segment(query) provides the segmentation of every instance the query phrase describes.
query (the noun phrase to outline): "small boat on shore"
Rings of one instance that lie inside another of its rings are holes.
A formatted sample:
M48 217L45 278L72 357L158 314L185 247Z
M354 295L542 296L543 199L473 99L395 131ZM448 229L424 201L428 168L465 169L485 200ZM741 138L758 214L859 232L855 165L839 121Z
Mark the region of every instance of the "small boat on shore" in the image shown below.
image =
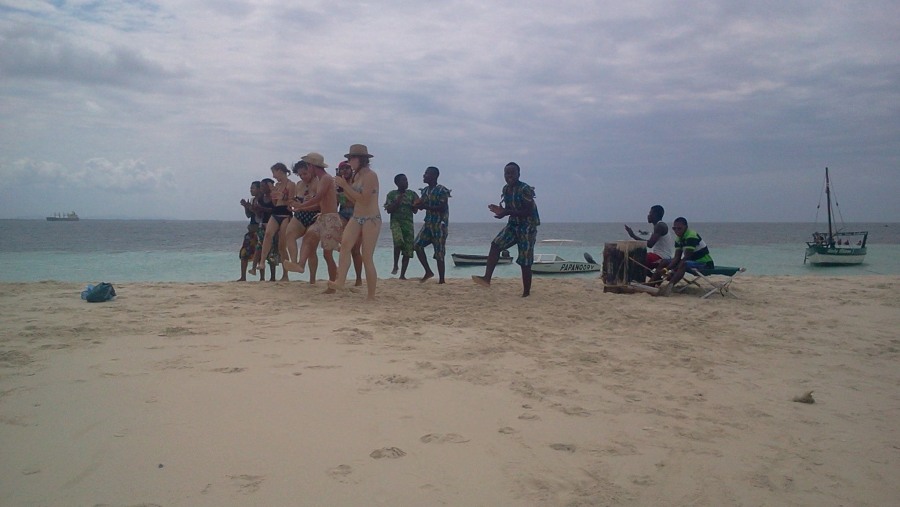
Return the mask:
M565 274L601 271L602 265L598 264L588 253L584 253L585 261L574 261L566 260L556 254L535 254L531 272L538 274Z
M849 232L836 229L833 224L833 218L831 190L828 168L825 168L825 191L827 206L828 227L827 232L813 232L813 241L805 243L807 246L803 263L809 261L811 265L824 266L857 265L864 261L867 251L866 246L868 231L857 231Z
M73 211L66 214L62 213L56 213L52 216L45 217L47 221L78 221L80 220L77 214Z
M454 262L454 265L458 267L475 266L483 266L487 264L488 255L466 254L462 254L452 253L451 256ZM503 250L498 260L498 265L503 264L511 264L513 260L508 250Z

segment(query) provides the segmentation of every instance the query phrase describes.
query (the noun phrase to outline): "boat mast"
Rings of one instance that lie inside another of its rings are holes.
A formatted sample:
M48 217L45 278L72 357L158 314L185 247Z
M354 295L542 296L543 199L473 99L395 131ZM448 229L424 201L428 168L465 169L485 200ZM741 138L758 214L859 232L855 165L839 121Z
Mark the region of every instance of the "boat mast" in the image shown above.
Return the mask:
M830 245L833 241L832 222L831 194L830 196L830 183L828 169L826 166L826 195L827 201L828 223L828 242Z

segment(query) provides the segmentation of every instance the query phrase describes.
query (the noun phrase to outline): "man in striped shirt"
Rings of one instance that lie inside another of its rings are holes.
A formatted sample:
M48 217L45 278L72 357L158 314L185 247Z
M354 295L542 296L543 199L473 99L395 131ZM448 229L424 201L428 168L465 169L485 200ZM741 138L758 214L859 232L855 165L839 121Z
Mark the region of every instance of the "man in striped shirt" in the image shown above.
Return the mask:
M672 259L668 263L661 261L653 278L658 279L662 276L664 269L668 269L668 283L660 288L659 295L668 295L672 289L683 277L688 268L694 269L715 268L714 263L706 244L697 232L688 228L687 220L683 217L677 217L673 223L672 228L676 235L675 244L675 251Z

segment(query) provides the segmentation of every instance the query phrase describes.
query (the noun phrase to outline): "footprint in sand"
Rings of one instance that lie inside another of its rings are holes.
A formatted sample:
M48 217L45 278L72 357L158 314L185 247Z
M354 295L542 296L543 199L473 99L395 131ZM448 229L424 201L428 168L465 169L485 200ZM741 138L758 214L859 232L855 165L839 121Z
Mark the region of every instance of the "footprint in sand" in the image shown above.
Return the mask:
M558 451L563 451L571 453L574 453L576 448L574 445L558 443L555 443L550 445L551 448Z
M385 458L394 459L402 457L406 455L404 451L396 447L387 447L378 449L370 453L370 457L376 459L380 459Z
M519 432L515 429L507 426L508 427L503 427L498 430L499 433L504 434L513 434Z
M217 368L212 370L213 372L224 373L238 373L242 372L246 370L246 368L238 367L224 367L220 368Z
M469 440L461 435L454 433L449 433L447 434L427 434L419 438L422 443L462 443L469 442Z
M338 481L342 483L355 483L355 481L350 480L350 475L352 474L353 470L351 466L343 464L328 470L327 473L331 478Z
M245 475L229 475L228 478L232 480L236 485L240 493L247 494L255 493L260 487L265 478L264 476L254 475Z

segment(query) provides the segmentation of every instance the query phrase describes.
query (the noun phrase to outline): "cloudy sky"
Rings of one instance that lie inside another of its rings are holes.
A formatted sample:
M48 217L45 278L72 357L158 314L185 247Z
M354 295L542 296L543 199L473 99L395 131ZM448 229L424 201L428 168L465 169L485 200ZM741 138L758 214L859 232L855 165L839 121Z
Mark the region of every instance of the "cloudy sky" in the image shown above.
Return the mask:
M900 4L895 0L849 1L557 1L387 0L373 2L250 0L75 0L0 0L0 218L39 218L56 211L76 210L83 218L150 218L243 220L240 201L252 180L267 177L274 162L292 163L309 151L321 151L333 168L352 143L368 144L385 197L395 173L405 172L416 189L428 164L441 168L440 182L452 189L451 221L492 221L486 205L499 199L504 163L516 160L522 167L522 180L534 185L543 221L640 222L651 204L664 204L668 220L682 214L692 221L814 221L826 166L830 167L845 221L898 221L900 203Z

